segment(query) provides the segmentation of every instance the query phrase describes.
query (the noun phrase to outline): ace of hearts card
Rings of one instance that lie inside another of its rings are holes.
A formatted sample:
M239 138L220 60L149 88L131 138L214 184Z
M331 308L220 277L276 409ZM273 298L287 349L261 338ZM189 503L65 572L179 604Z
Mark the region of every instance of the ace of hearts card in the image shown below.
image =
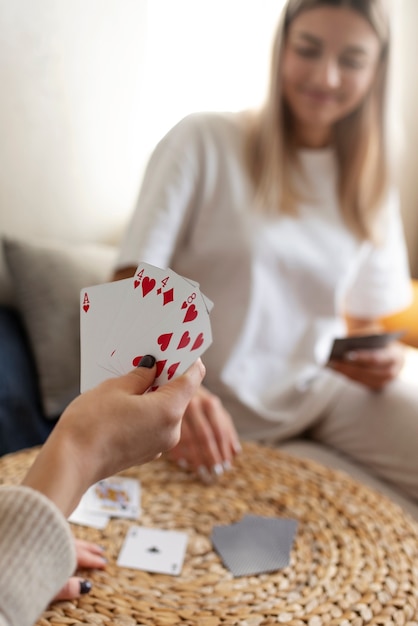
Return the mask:
M212 337L209 315L213 305L211 301L201 293L198 284L177 274L170 269L161 269L146 263L141 263L132 278L83 288L80 293L80 319L81 365L80 390L84 392L107 378L125 374L138 365L144 354L150 354L156 358L157 364L156 378L152 390L156 389L162 384L182 374L211 345Z

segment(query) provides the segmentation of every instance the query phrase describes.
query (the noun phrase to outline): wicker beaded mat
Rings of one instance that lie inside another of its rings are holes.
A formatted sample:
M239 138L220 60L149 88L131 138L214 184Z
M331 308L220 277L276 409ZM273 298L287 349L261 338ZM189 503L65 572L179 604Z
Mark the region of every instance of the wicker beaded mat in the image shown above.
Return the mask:
M397 625L418 626L418 525L386 498L355 482L343 473L327 469L314 462L291 457L285 453L248 443L231 471L213 486L205 486L163 459L123 473L141 480L143 512L139 524L158 528L184 530L190 536L182 573L176 577L119 568L114 564L131 521L113 519L103 531L73 526L76 536L98 542L106 548L109 563L105 571L83 572L94 584L91 593L76 602L63 602L52 605L38 622L38 626L93 624L111 626L164 626L173 625L196 626L266 626L276 624L299 626ZM213 525L236 522L248 511L254 514L297 518L299 524L289 567L276 573L236 578L223 567L208 538ZM0 476L3 483L18 483L36 452L31 450L0 458Z

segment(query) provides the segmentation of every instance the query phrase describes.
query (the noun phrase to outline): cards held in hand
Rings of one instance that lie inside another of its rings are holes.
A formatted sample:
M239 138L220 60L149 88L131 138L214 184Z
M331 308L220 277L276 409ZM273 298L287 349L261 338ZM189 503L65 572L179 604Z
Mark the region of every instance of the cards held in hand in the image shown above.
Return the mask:
M352 352L360 350L375 350L387 347L391 343L398 340L406 333L403 329L398 331L377 333L368 335L351 335L346 337L338 338L334 340L329 358L329 360L340 360L345 358Z
M157 369L153 390L184 372L211 345L212 339L209 315L213 303L200 292L199 284L178 275L170 269L161 269L146 263L141 263L132 278L83 288L80 293L81 392L91 388L108 378L125 374L138 365L145 353L156 357Z

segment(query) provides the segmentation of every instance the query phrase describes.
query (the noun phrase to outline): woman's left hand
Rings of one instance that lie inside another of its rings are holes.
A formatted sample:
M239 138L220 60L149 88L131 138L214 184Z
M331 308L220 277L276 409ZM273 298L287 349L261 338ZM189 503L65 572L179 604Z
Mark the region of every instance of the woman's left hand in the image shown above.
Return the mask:
M330 361L328 366L353 380L367 386L374 391L380 391L398 376L403 366L405 359L405 349L402 344L395 342L386 347L370 350L358 350L349 352L343 360Z
M77 563L77 568L88 568L103 569L106 564L106 560L103 555L103 550L99 545L89 542L83 540L75 539L75 544ZM88 592L91 588L91 584L83 578L73 575L55 597L53 601L64 600L71 600L79 597L83 594Z

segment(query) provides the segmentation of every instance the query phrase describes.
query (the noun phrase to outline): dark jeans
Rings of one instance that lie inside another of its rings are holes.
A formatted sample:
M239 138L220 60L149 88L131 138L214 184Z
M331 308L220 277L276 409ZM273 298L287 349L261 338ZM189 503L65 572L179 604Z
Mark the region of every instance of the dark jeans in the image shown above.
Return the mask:
M0 307L0 455L43 443L55 424L55 420L46 419L43 414L35 364L27 337L17 312L10 308Z

